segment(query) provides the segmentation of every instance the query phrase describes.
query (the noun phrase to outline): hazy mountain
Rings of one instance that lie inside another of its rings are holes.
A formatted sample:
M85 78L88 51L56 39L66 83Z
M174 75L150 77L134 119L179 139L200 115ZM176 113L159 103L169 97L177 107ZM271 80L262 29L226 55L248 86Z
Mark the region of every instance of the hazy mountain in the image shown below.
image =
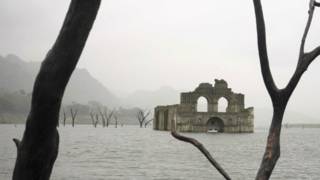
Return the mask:
M180 91L174 89L170 87L166 86L153 91L140 90L133 93L124 98L119 99L114 95L85 69L76 69L73 74L67 87L64 97L64 104L69 104L72 102L76 102L86 104L90 101L98 101L101 103L110 107L116 106L129 107L139 107L144 109L148 109L152 111L155 106L160 105L180 104ZM0 92L21 92L23 89L27 96L31 92L35 77L38 72L41 63L30 62L26 62L14 55L9 55L5 57L0 57ZM302 113L291 111L286 111L284 118L284 123L319 123L317 119ZM254 113L255 115L255 127L263 126L267 126L270 124L272 115L272 107L268 108L263 108L255 107ZM28 110L23 109L23 112Z
M97 80L91 76L89 72L85 69L76 69L73 74L68 85L67 86L63 102L68 104L74 101L81 103L86 103L89 101L98 101L108 106L119 106L119 101L117 97L116 97L105 87ZM31 93L36 74L39 72L40 63L31 62L27 62L22 60L18 57L14 55L8 55L5 57L0 57L0 90L5 91L13 92L23 90L29 93Z

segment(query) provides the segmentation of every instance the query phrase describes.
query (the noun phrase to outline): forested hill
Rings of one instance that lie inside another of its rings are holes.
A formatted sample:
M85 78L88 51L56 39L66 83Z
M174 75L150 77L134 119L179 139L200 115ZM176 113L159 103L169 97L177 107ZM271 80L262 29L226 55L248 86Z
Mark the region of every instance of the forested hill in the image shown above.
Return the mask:
M102 103L110 107L119 105L119 99L115 96L105 87L97 80L91 76L89 72L85 69L76 69L73 74L67 87L64 97L63 103L68 104L75 102L82 103L86 103L89 101L97 101ZM22 91L27 94L31 92L35 78L40 66L40 62L27 62L14 55L8 55L5 57L0 56L0 92L15 92Z

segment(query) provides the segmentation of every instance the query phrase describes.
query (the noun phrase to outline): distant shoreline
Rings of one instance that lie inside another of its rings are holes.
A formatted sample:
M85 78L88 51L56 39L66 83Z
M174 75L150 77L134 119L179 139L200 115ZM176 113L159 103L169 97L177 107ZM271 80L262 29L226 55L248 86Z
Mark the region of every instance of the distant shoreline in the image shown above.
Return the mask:
M320 123L309 123L311 124L305 123L293 123L291 124L284 124L283 123L282 128L320 128ZM0 125L25 125L25 123L23 122L14 123L10 122L0 122ZM269 127L267 126L258 126L254 128L257 129L264 129ZM87 123L86 123L81 122L74 125L91 125L93 124ZM130 125L128 126L134 125L132 126L139 125L134 123L132 124L124 124L125 126ZM72 124L68 122L67 124L66 122L66 126L70 126ZM115 124L110 124L110 126L113 126ZM60 126L63 126L63 124L60 124Z
M300 123L296 123L294 124L283 124L282 127L285 128L320 128L320 123L318 124L310 124Z

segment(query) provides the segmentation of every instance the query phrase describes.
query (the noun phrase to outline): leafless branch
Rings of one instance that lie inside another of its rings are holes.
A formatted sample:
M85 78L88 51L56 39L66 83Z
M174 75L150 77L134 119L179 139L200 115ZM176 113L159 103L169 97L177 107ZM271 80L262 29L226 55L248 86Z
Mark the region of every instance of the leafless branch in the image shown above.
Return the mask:
M144 122L145 122L147 117L149 116L151 112L149 111L144 111L140 109L139 109L137 113L137 118L139 122L140 126L140 129L142 127Z
M114 110L112 110L108 115L108 111L109 110L105 109L104 113L106 120L106 126L108 127L113 116L114 112Z
M153 121L153 118L145 122L145 129L147 125Z
M90 114L91 119L93 127L97 128L96 127L97 123L96 124L95 115L93 111L91 111Z
M71 107L70 110L72 121L72 127L74 127L75 123L75 121L78 111L77 109L73 110Z
M65 126L67 117L66 114L64 107L63 109L63 126Z
M99 107L98 109L99 113L101 117L102 122L102 126L105 127L106 125L106 120L105 115ZM106 112L106 111L107 110L103 111Z
M96 114L95 117L94 127L97 127L97 125L99 122L99 114Z
M115 122L115 128L117 128L118 122L118 118L117 114L115 114L113 115Z
M171 126L171 135L177 139L181 141L186 142L191 144L200 150L200 151L207 159L212 165L212 166L216 168L221 175L227 180L231 180L230 176L226 173L226 172L219 164L211 155L210 153L200 142L193 138L188 137L181 135L177 132L176 131L176 124L175 120L172 120Z

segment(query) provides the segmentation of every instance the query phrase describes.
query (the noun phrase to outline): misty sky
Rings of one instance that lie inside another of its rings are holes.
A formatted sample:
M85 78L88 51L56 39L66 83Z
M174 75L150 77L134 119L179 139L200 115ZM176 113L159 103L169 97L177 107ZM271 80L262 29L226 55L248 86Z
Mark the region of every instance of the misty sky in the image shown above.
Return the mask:
M246 94L246 105L250 106L271 108L271 104L263 83L259 65L256 36L254 12L252 0L239 1L235 0L228 1L206 0L103 0L97 19L79 63L78 67L86 69L116 95L122 96L139 89L154 90L162 86L169 86L179 90L192 90L201 82L213 82L214 78L222 78L228 81L229 85L234 91ZM11 53L15 54L29 61L41 61L54 42L62 23L70 1L62 0L31 0L27 1L15 0L0 0L0 55ZM266 20L268 45L271 67L275 80L279 86L284 86L290 77L296 65L300 41L306 23L309 0L294 0L288 1L262 0ZM287 108L316 117L320 115L319 109L320 95L316 94L320 89L320 59L318 58L309 68L301 80ZM320 44L320 10L316 11L306 46L308 50Z

